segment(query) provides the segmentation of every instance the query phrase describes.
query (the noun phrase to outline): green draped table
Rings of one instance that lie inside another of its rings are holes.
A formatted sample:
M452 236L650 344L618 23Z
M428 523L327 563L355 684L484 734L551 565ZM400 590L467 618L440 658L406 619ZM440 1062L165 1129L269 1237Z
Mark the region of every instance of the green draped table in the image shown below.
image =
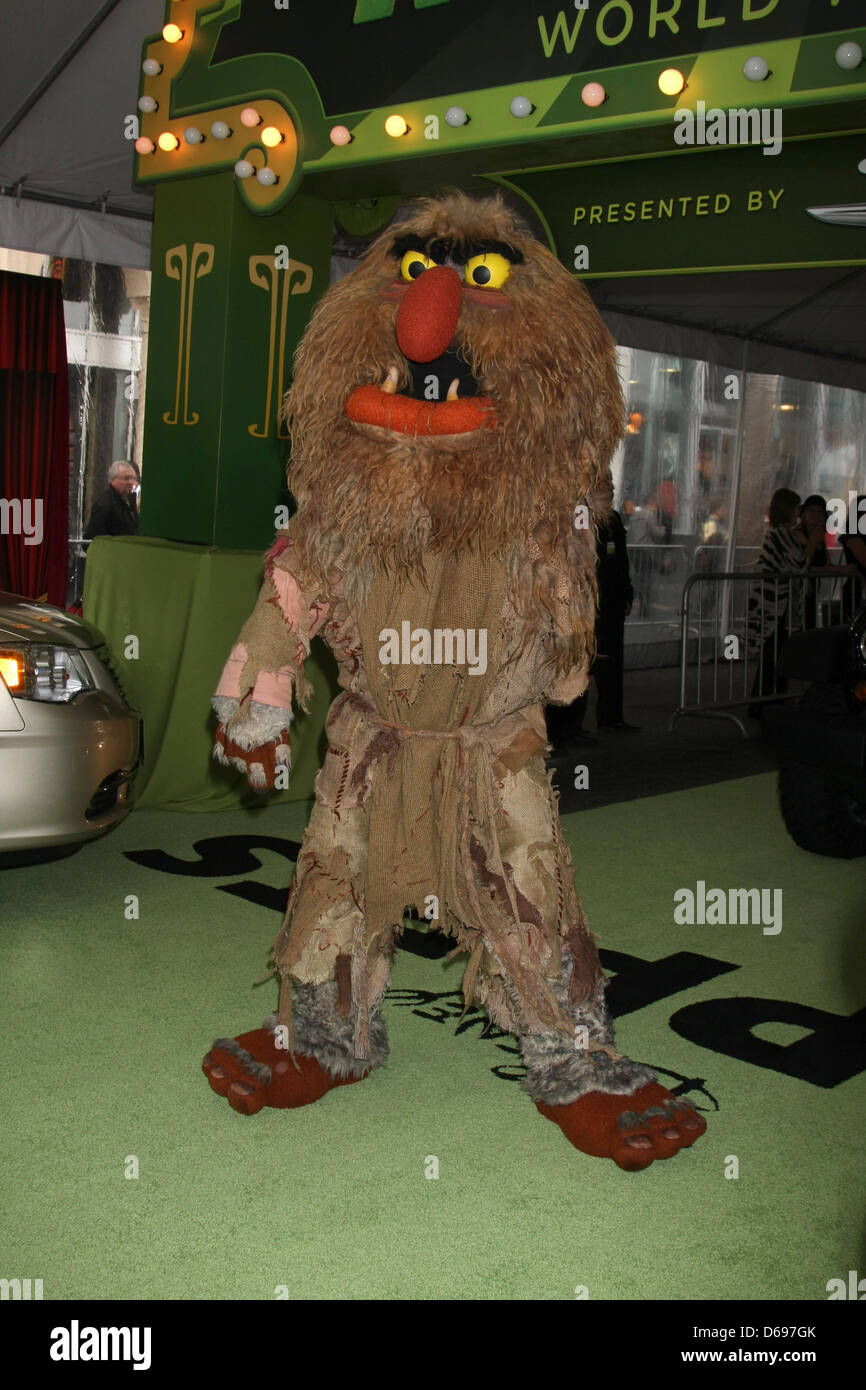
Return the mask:
M261 805L266 798L251 791L239 775L211 760L216 720L209 705L226 658L257 597L263 575L263 553L178 543L145 537L99 537L91 543L85 568L84 617L104 632L127 699L144 719L145 760L136 780L136 805L179 810L220 810L239 805ZM324 750L324 725L328 707L337 691L335 662L325 645L315 638L306 669L315 691L308 714L297 714L292 727L292 766L289 790L266 794L269 799L289 801L309 799Z

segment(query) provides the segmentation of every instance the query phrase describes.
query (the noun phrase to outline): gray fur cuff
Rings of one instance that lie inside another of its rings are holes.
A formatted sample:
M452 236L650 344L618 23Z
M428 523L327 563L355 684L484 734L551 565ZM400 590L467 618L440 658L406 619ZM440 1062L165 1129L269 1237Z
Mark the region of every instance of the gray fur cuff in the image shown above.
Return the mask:
M367 1059L357 1058L353 1049L354 1013L347 1018L338 1012L336 1005L338 987L335 981L319 985L300 985L294 995L292 1009L295 1052L301 1055L313 1057L334 1077L341 1079L351 1076L357 1078L385 1062L389 1054L386 1027L379 1013L371 1018L369 1027L370 1055ZM275 1014L264 1024L271 1032L277 1025Z
M531 1066L524 1051L524 1058L527 1062L527 1075L522 1085L534 1101L541 1101L549 1105L566 1105L591 1092L629 1095L656 1080L655 1074L648 1068L627 1059L613 1060L602 1052L587 1052L575 1049L569 1054L557 1053L552 1047L550 1057L540 1058L537 1054ZM554 1047L561 1047L563 1040L559 1035L542 1035L552 1040Z
M612 1047L614 1034L603 996L599 1004L576 1006L568 1004L568 988L571 971L571 962L564 952L562 980L549 983L559 1002L575 1021L575 1038L570 1039L560 1033L522 1034L519 1039L527 1074L522 1086L534 1100L551 1105L567 1104L591 1092L628 1095L656 1080L655 1074L648 1068L625 1058L612 1058L602 1051L593 1051L586 1048L587 1040Z

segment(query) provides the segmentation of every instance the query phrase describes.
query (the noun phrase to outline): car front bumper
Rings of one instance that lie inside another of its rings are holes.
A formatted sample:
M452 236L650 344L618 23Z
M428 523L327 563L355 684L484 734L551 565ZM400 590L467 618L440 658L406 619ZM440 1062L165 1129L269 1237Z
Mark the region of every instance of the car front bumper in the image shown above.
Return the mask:
M140 719L113 693L99 689L79 695L68 705L22 700L13 701L22 727L8 728L19 720L5 719L0 725L0 852L66 845L99 837L124 818L132 808L131 782L140 759L141 741Z

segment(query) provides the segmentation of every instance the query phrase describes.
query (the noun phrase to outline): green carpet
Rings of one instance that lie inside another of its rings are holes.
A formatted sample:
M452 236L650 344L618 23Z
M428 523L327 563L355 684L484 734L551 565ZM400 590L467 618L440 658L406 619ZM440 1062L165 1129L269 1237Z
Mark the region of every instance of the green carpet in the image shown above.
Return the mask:
M213 1037L257 1027L276 1002L273 980L253 991L280 919L268 902L289 883L290 863L270 846L245 868L230 843L216 844L200 875L175 874L125 857L125 852L159 851L199 865L193 841L240 835L300 840L309 808L305 803L212 815L137 811L117 832L66 861L3 873L0 960L3 1029L0 1276L43 1279L45 1299L273 1299L281 1288L293 1299L572 1299L581 1285L592 1299L826 1299L826 1281L865 1267L861 1202L866 1076L825 1087L688 1040L669 1025L670 1015L690 1004L750 995L849 1016L864 1005L863 864L816 859L795 848L783 831L771 776L759 776L565 816L582 898L602 949L653 961L682 951L738 967L622 1015L616 1035L620 1050L685 1079L684 1090L707 1112L709 1131L695 1147L638 1175L578 1154L511 1079L520 1061L508 1036L482 1037L471 1016L460 1033L454 998L432 998L458 989L463 966L399 951L386 1010L392 1059L369 1079L303 1110L241 1118L210 1090L198 1066ZM711 887L781 887L784 929L773 937L757 926L675 926L673 893L702 879ZM769 1022L754 1031L781 1055L809 1029ZM138 896L138 920L127 920L129 895ZM124 1177L134 1155L139 1177Z

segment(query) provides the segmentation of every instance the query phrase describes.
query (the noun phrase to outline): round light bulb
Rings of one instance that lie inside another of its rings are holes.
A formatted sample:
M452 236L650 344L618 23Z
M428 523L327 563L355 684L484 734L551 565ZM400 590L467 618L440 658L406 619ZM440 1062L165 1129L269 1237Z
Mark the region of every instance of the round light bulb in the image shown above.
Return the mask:
M765 80L769 72L769 67L765 59L757 55L751 57L746 60L743 66L743 72L747 79L751 81L756 82Z
M177 138L172 132L164 131L159 136L157 141L159 148L165 152L170 152L176 149L180 143Z
M242 110L240 114L240 123L246 127L253 128L260 124L261 118L257 110L251 107L247 107Z
M273 186L277 181L277 176L273 169L266 166L257 171L255 176L259 184L263 186Z
M144 95L138 101L138 109L144 113L154 113L158 108L158 103L152 96Z
M185 129L183 133L184 142L190 145L195 145L203 142L204 137L201 131L196 126L190 126Z
M859 66L863 59L863 51L860 45L852 40L840 44L835 53L835 60L838 66L846 70L852 70Z
M385 120L385 130L388 135L396 138L405 134L408 130L408 125L404 118L400 115L396 114L392 114Z
M226 122L218 120L213 122L210 128L211 135L216 139L223 140L229 137L231 133L230 128Z
M533 109L532 103L528 97L521 95L513 98L510 103L510 111L513 116L519 118L523 118L529 115Z
M165 41L170 44L174 44L180 41L183 36L183 31L177 24L171 23L167 23L162 30L162 36Z
M260 138L265 146L273 148L282 142L283 137L280 131L274 126L267 126L261 131Z
M134 147L137 153L141 155L153 154L155 147L153 141L143 135L136 139Z
M604 88L600 83L594 82L590 82L585 85L581 92L581 98L584 104L590 107L598 107L606 100L606 92Z
M252 176L255 171L252 163L244 158L236 162L234 166L235 175L240 179L246 179Z
M330 139L332 144L336 146L346 146L351 142L352 138L351 133L347 127L343 125L335 125L330 132Z
M676 95L682 91L685 85L685 80L682 73L678 69L672 68L668 68L661 73L658 80L658 85L661 92L666 95Z
M142 70L145 75L153 77L158 75L162 70L162 65L156 59L148 58L142 64Z
M449 107L446 111L445 116L445 120L448 125L452 127L459 127L467 123L469 117L463 107L455 105Z
M866 157L859 162L857 167L859 172L866 175Z

